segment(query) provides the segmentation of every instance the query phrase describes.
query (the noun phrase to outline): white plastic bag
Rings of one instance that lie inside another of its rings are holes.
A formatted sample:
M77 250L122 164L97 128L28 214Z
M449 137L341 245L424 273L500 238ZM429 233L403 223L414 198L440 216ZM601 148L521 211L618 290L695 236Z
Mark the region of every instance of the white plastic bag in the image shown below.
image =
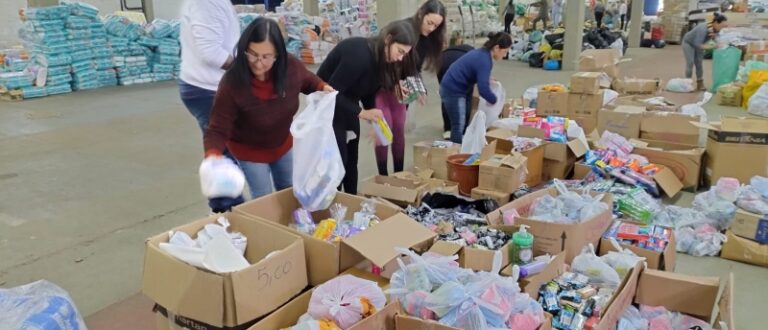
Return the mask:
M595 254L594 246L591 243L585 247L579 255L575 257L572 263L573 270L590 278L590 283L597 284L604 284L612 287L616 287L620 284L621 280L617 271Z
M615 91L610 89L606 89L605 91L604 89L603 100L603 104L604 106L608 105L612 103L618 98L620 94L619 93Z
M624 48L624 44L622 39L621 38L617 38L608 48L620 50L619 51L623 57L624 54L623 52Z
M245 178L243 173L239 166L235 164L232 160L226 157L208 157L202 161L199 171L201 190L204 196L208 198L219 198L224 197L235 198L241 195L243 191L245 183Z
M748 104L748 112L754 115L765 117L768 117L768 84L764 83L753 96L749 99Z
M681 93L689 93L695 91L696 88L693 79L675 78L668 81L666 88L667 91Z
M8 289L0 288L0 329L34 329L57 330L83 330L87 328L73 301L66 291L52 283L44 280L40 280L32 283Z
M610 251L605 255L601 256L601 259L605 261L609 265L616 270L620 277L626 276L638 263L638 262L646 260L646 258L637 256L635 253L628 249L625 249L621 247L615 238L610 238L611 245L620 252Z
M481 111L477 111L471 122L467 128L462 141L461 153L466 154L480 154L487 143L485 138L486 128L486 117L485 113Z
M506 92L500 82L496 81L491 83L490 87L493 93L497 97L497 102L493 104L488 103L484 98L480 98L478 106L478 112L484 112L486 117L485 123L486 125L486 129L490 128L493 122L499 119L504 107L506 98Z
M290 130L294 140L293 152L294 156L293 181L294 195L305 210L315 211L328 208L334 199L339 185L343 180L345 173L344 165L340 155L333 129L333 121L337 92L328 93L324 92L316 92L307 96L307 106L293 121Z
M376 310L380 310L386 305L386 298L383 292L375 282L366 280L350 275L343 275L327 282L314 289L308 308L308 312L310 316L317 320L332 320L342 329L347 329L363 319L365 309L363 298L376 308Z
M712 97L712 93L705 92L703 96L702 100L696 103L684 105L681 108L681 113L688 115L695 116L699 116L700 123L708 123L708 119L707 114L703 107L704 105L710 101ZM705 147L707 138L707 129L699 129L699 146Z

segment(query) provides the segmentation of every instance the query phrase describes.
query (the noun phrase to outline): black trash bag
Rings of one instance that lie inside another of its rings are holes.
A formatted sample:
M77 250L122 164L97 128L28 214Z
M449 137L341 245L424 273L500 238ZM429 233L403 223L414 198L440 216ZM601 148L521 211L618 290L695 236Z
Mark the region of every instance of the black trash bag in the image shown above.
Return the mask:
M538 68L543 68L544 63L544 59L543 58L544 52L536 52L531 54L528 61L529 63L529 67Z
M426 194L422 199L422 203L427 205L431 208L436 209L450 209L459 208L464 211L474 210L484 214L490 213L499 208L498 203L492 199L483 199L475 200L461 197L452 194L436 193L432 193L430 194Z
M564 50L564 43L560 42L559 43L551 44L549 45L551 46L553 50Z
M616 40L620 38L620 35L617 36L616 34L606 30L600 30L600 35L609 45L614 43Z
M659 49L663 48L667 45L665 40L655 40L654 43L654 47Z
M546 41L555 48L554 47L555 44L560 44L564 43L564 33L560 33L556 34L552 34L545 36Z

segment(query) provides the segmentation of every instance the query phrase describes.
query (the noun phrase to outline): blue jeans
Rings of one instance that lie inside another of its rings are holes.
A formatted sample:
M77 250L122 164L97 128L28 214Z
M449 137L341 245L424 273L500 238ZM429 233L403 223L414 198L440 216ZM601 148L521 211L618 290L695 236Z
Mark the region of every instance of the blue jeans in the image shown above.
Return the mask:
M471 99L466 96L468 95L455 95L452 93L447 91L441 87L440 90L441 99L450 121L451 135L450 140L455 143L462 143L463 135L467 124L467 117L468 113L471 109Z
M190 113L194 116L198 123L198 125L204 135L207 128L210 116L213 106L214 99L216 92L188 84L181 80L178 81L179 92L182 102Z
M238 160L239 165L243 171L250 190L251 200L271 193L273 186L279 191L288 188L292 186L293 155L291 150L278 160L271 163L260 163Z

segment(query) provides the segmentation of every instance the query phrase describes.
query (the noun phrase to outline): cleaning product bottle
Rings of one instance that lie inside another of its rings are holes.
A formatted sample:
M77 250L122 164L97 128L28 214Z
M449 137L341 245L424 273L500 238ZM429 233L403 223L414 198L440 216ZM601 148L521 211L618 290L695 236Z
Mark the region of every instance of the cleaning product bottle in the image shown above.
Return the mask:
M532 234L528 233L526 228L530 226L521 224L519 231L512 235L512 253L513 263L519 265L524 265L530 263L533 258L533 253L532 249L533 247L534 237Z

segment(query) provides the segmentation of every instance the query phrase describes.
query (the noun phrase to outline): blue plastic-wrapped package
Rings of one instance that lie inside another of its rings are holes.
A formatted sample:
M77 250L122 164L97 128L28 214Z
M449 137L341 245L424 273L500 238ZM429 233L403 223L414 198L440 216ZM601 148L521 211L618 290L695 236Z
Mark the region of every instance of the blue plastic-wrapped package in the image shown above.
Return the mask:
M69 295L63 289L45 280L35 282L10 289L0 288L0 310L4 310L0 317L0 322L4 329L28 329L51 330L87 330L85 323Z
M73 62L88 61L92 60L94 56L93 57L93 53L89 47L85 48L80 48L79 50L73 51L70 55L72 59Z
M154 76L156 81L161 81L174 80L175 78L173 74L171 73L155 73L155 75Z
M96 70L104 70L109 69L114 67L114 62L113 64L112 58L98 58L100 59L96 59L93 61Z
M7 61L12 72L13 71L22 71L27 68L31 61L27 60L15 59L17 60Z
M68 54L50 55L45 55L39 54L35 57L38 63L44 66L54 66L67 65L71 64L72 60Z
M153 65L152 72L157 73L173 73L174 69L174 65L162 64L158 63Z
M154 57L154 61L157 63L164 64L168 64L172 65L179 64L181 61L180 57L176 56L171 56L162 54L158 54Z
M138 39L137 42L141 45L147 47L155 47L159 46L160 42L160 39L145 36Z
M36 20L36 21L43 20L58 20L66 18L70 14L70 10L67 6L59 5L58 6L36 7L32 7L24 9L24 15L29 21Z
M17 89L25 87L30 87L34 85L34 76L27 72L10 72L8 73L0 73L0 86L6 89L10 90Z
M72 2L66 1L68 2L64 2L68 7L70 11L71 15L81 16L93 19L97 18L100 10L96 7L90 4L82 2Z
M68 40L89 39L91 38L91 33L90 29L72 29L68 28L67 31L67 38Z
M82 29L89 30L92 22L90 19L84 17L74 16L69 16L66 21L66 27L70 29Z
M95 70L93 64L91 60L85 60L83 61L73 62L71 65L73 74L74 73L81 73L86 72L91 70Z
M83 90L87 90L99 88L99 82L96 80L88 80L90 81L79 82L75 82L73 83L73 87L72 89L76 91Z
M147 33L154 38L164 38L170 36L174 32L171 23L168 21L160 19L155 19L152 23L147 25L145 29Z
M71 72L71 66L69 65L62 65L58 66L52 66L46 67L48 76L55 76L59 75L70 74Z
M23 98L26 99L41 97L47 96L47 94L46 87L37 87L34 86L30 87L25 87L21 89Z
M27 44L28 48L33 52L37 53L44 54L44 56L68 56L67 53L71 52L72 48L69 43L65 43L45 44L34 43L32 44Z
M64 84L54 84L48 85L46 86L46 90L48 95L54 95L68 93L72 92L72 88L69 82L68 82Z
M56 31L64 28L65 24L65 20L60 20L38 21L33 20L25 22L25 27L34 31L42 32L51 31Z
M180 22L177 20L175 20L171 22L171 24L173 31L169 37L175 39L179 39L180 37Z
M52 76L53 75L48 75L46 79L46 86L57 85L69 84L72 80L72 75L67 73L68 74L63 74Z

